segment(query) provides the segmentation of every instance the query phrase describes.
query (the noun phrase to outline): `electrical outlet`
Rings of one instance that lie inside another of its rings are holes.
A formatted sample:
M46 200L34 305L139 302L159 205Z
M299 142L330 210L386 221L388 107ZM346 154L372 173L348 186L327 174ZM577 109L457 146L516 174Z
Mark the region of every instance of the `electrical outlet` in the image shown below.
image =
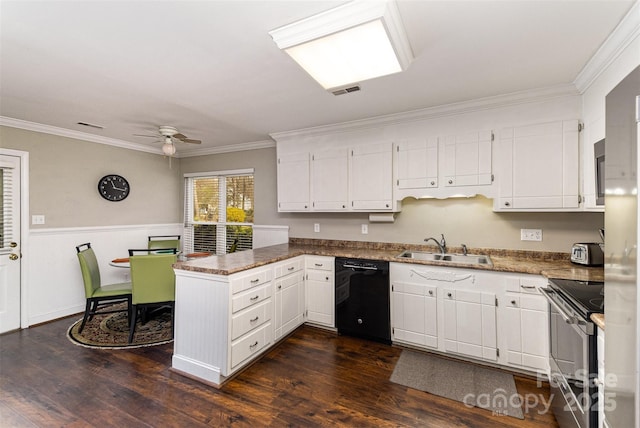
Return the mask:
M45 224L45 216L43 215L32 215L32 224L35 225L40 225Z
M361 227L361 233L364 234L368 234L368 225L366 224L362 224Z
M319 233L320 231L320 224L318 223L314 223L314 231L315 233Z
M542 241L542 230L540 229L521 229L521 241Z

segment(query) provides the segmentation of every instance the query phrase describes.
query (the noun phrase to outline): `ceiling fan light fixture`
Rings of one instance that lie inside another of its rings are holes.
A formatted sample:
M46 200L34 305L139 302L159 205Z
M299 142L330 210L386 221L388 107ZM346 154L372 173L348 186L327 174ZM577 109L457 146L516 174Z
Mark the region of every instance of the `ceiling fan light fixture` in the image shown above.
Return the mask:
M167 156L172 156L176 153L176 148L174 144L170 140L168 141L167 141L163 144L162 149L163 153Z
M406 70L413 59L412 51L402 24L398 8L393 0L357 0L291 24L279 28L269 33L277 45L294 59L298 64L327 90Z

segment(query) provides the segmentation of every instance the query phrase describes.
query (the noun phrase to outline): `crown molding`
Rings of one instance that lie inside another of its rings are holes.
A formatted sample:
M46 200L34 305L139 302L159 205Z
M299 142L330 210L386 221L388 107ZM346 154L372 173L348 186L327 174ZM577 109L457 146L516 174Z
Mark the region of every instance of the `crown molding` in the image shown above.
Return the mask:
M627 14L587 63L574 80L574 84L581 94L585 92L593 83L621 54L636 38L640 36L640 2L636 1Z
M564 85L558 85L532 90L523 91L438 106L346 122L295 130L273 133L269 135L276 141L284 139L327 134L401 124L409 122L436 118L510 106L542 101L556 98L581 95L572 83Z
M275 147L276 145L275 141L271 140L262 140L260 141L252 142L208 148L191 149L187 151L183 151L178 157L181 158L192 157L216 154L236 152L250 150L269 148Z
M118 147L123 148L157 154L163 154L161 148L156 148L112 138L105 137L78 131L18 119L0 116L0 126L4 126L16 128L65 137Z
M71 138L128 149L140 151L155 154L164 155L161 148L156 148L141 144L132 143L127 141L105 137L78 131L12 118L0 116L0 126L4 126ZM197 156L266 148L275 147L275 142L272 140L264 140L260 141L210 148L194 149L174 154L174 158L192 157Z

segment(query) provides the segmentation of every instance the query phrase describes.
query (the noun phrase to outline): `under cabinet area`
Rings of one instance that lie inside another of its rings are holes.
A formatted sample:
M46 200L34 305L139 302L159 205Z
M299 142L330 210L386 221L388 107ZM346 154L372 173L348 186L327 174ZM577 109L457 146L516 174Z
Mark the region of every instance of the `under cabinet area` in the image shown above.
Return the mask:
M335 297L334 274L335 270L333 257L319 256L306 256L305 262L306 294L306 321L320 326L334 328L335 326Z

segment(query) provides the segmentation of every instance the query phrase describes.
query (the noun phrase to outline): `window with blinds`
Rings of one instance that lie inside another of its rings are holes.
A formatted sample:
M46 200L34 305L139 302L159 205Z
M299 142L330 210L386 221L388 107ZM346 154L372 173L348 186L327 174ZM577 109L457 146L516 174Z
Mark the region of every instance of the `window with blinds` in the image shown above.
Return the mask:
M218 254L224 254L252 248L253 233L254 193L254 183L253 170L242 170L192 174L185 175L185 217L183 251L188 252L208 252Z
M11 251L10 243L18 238L11 235L14 229L13 224L14 219L12 218L14 197L12 189L13 189L13 170L8 168L0 168L0 252L7 251Z

